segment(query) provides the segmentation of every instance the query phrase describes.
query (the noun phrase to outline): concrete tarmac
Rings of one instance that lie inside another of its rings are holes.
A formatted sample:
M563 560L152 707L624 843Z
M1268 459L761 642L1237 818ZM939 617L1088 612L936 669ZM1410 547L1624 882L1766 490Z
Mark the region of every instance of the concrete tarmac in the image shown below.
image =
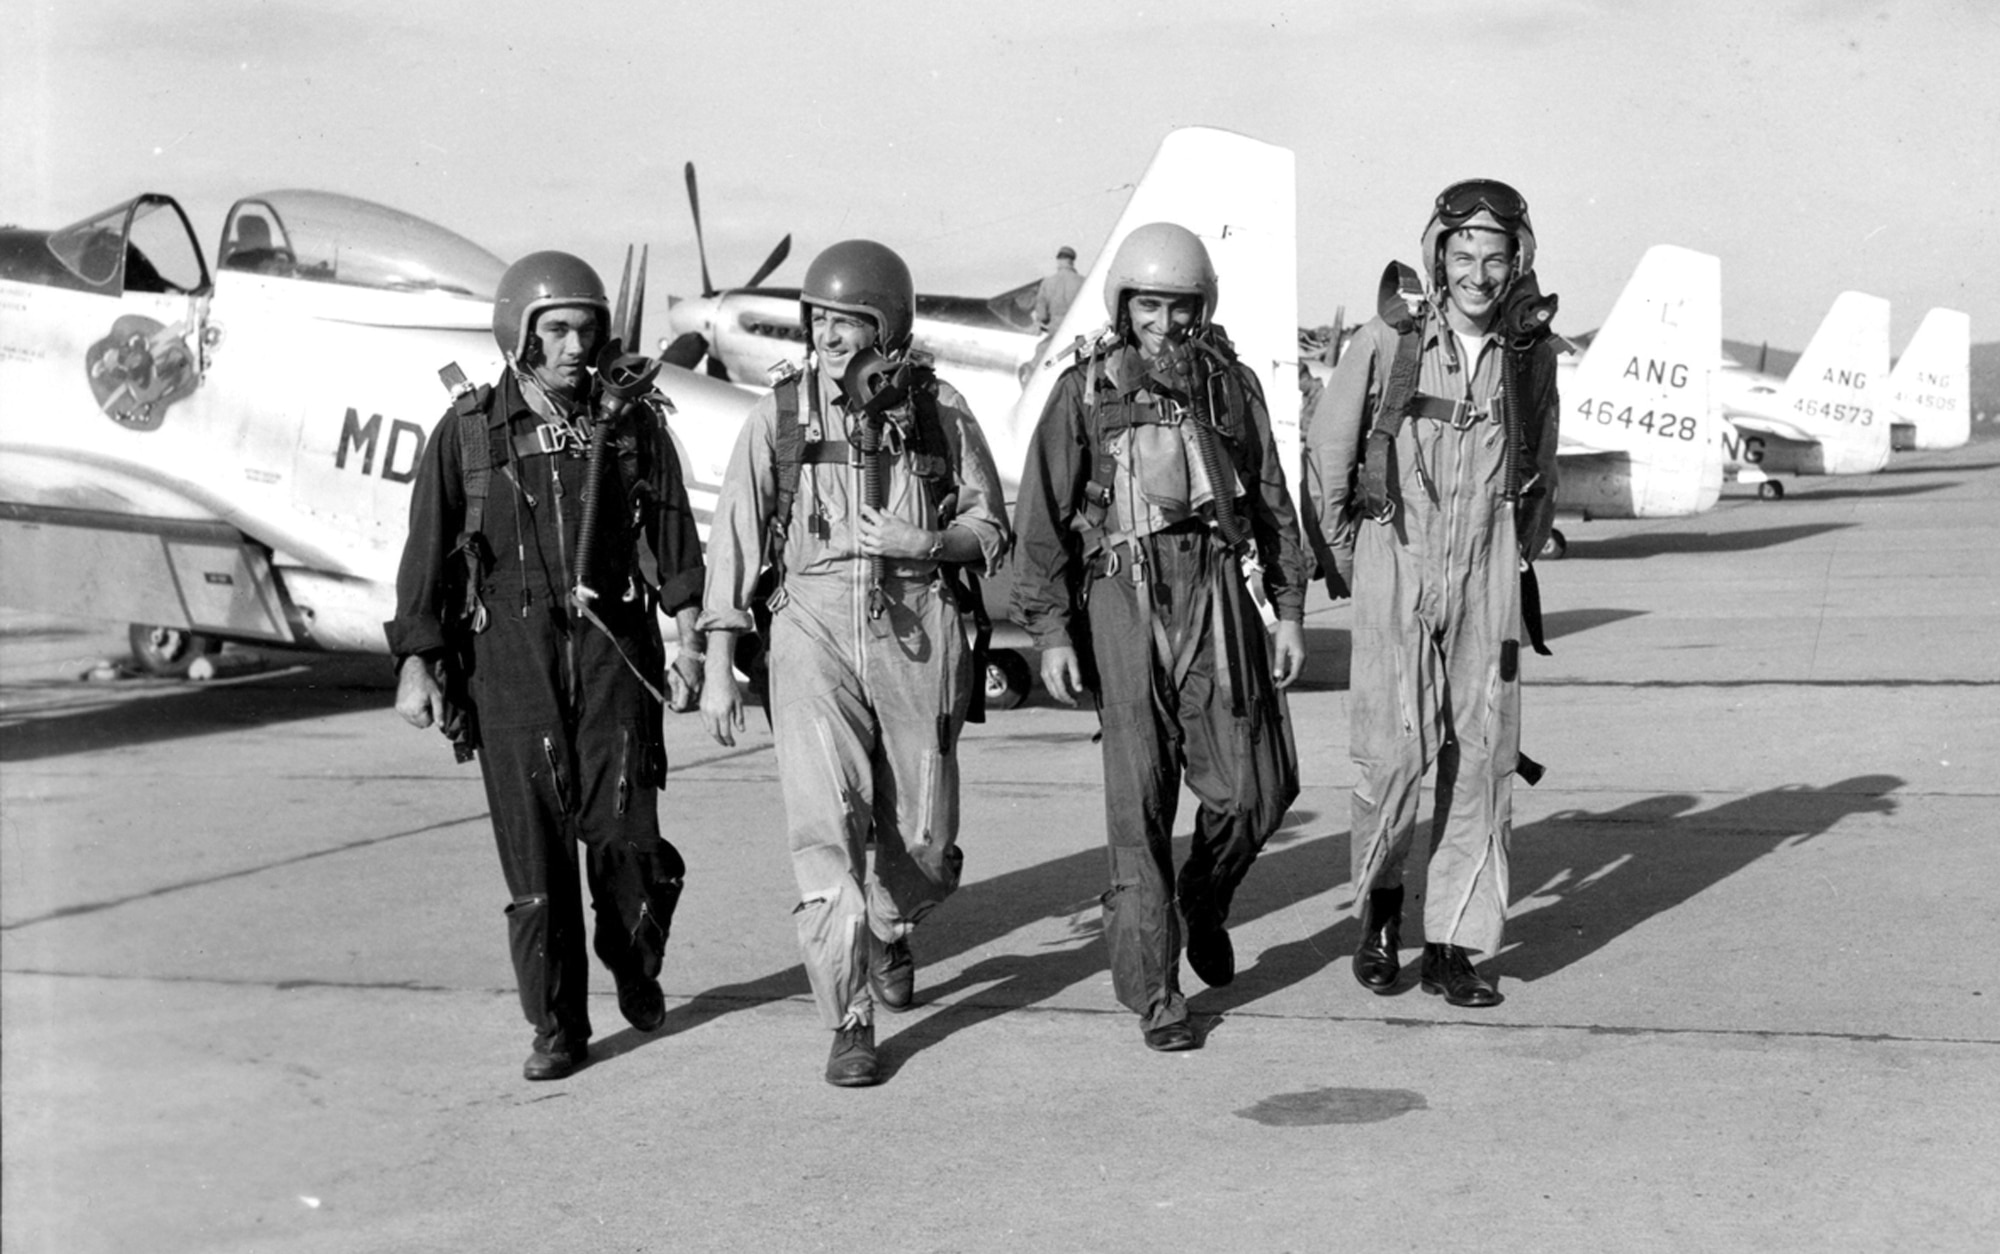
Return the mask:
M966 885L917 935L920 1006L878 1026L890 1075L879 1089L836 1091L819 1078L827 1049L796 955L775 768L760 714L737 750L714 746L693 717L670 718L666 823L691 867L665 970L669 1023L649 1037L622 1024L603 971L593 972L594 1062L566 1082L530 1085L518 1077L529 1043L507 965L501 882L476 769L395 718L383 659L270 657L266 672L206 684L76 681L94 658L123 651L123 632L14 615L0 620L0 981L6 1251L354 1251L1991 1250L2000 1246L2000 950L2000 441L1904 455L1879 477L1796 481L1780 504L1732 487L1711 514L1671 522L1565 523L1571 556L1542 568L1554 658L1528 658L1524 746L1550 769L1539 788L1517 787L1509 941L1488 964L1507 1000L1490 1011L1457 1010L1413 987L1377 998L1350 978L1346 607L1310 602L1311 673L1293 699L1304 793L1238 897L1235 983L1209 991L1184 970L1204 1048L1156 1056L1112 997L1097 913L1106 875L1095 717L1036 700L970 731L964 744Z

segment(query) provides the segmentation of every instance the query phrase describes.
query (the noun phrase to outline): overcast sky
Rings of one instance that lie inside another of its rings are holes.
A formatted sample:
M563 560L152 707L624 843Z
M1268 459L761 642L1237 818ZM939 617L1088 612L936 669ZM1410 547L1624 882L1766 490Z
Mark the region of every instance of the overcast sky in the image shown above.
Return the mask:
M640 0L8 0L0 57L0 222L53 227L148 189L180 198L210 255L229 203L259 189L314 186L374 199L441 222L508 259L540 247L569 248L613 274L627 240L653 246L653 300L699 287L681 163L697 163L713 276L739 283L787 231L795 251L773 281L797 283L814 251L842 237L875 236L904 253L924 291L987 295L1035 277L1066 241L1089 263L1161 136L1180 124L1217 125L1295 149L1299 160L1301 318L1312 323L1367 307L1385 261L1410 258L1437 189L1467 175L1507 178L1531 201L1544 286L1563 295L1563 329L1594 328L1648 244L1681 243L1722 257L1727 337L1800 348L1839 290L1857 287L1893 301L1896 353L1932 304L1968 310L1976 343L2000 338L2000 5L1967 0L1625 3L1620 0L1448 0L1090 4L1084 0L825 4Z

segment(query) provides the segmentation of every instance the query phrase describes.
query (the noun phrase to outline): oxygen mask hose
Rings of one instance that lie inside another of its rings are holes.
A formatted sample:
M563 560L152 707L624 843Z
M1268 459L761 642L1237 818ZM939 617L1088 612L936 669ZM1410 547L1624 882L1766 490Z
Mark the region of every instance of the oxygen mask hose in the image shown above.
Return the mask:
M583 610L599 595L589 584L597 534L605 451L610 431L633 401L650 389L662 363L641 354L616 354L616 342L600 361L597 373L598 392L586 463L579 528L575 586L570 593L573 606Z
M851 455L861 470L863 504L879 512L887 504L887 472L884 453L888 412L907 397L907 366L895 367L872 346L856 354L841 378L842 402L856 423ZM886 566L881 555L868 557L867 614L872 619L879 619L887 609L882 584Z

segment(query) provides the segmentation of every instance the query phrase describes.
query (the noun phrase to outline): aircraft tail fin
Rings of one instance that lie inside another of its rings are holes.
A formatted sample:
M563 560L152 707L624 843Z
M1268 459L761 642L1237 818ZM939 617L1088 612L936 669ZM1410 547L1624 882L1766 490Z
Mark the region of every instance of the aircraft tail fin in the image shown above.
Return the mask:
M1293 474L1299 462L1299 416L1295 158L1291 150L1218 129L1194 126L1167 134L1096 256L1078 297L1034 363L1007 433L987 431L1004 466L1009 455L1022 455L1057 377L1072 359L1069 349L1102 333L1107 323L1103 294L1108 268L1125 236L1138 226L1157 221L1177 222L1202 238L1219 277L1219 301L1216 317L1263 386L1283 464Z
M1970 316L1957 310L1934 308L1928 311L1889 377L1896 446L1923 449L1953 448L1967 443L1970 437Z
M1721 454L1712 390L1721 352L1720 262L1716 256L1663 243L1647 250L1578 366L1560 372L1562 454L1569 458L1559 469L1558 506L1600 516L1658 517L1691 514L1712 505L1720 492Z
M1777 399L1784 418L1818 442L1817 462L1803 467L1808 473L1839 474L1871 473L1886 465L1890 452L1890 410L1887 384L1890 305L1886 299L1849 290L1840 294L1788 377Z

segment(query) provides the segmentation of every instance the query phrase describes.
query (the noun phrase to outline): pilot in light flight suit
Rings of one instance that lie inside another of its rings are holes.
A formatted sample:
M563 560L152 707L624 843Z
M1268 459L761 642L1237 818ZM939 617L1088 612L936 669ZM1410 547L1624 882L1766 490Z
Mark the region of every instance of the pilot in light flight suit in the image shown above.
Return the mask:
M1533 274L1535 239L1524 200L1505 184L1475 179L1440 193L1421 241L1429 289L1414 317L1421 354L1415 395L1394 438L1392 503L1386 518L1368 517L1354 485L1369 428L1384 421L1379 408L1403 336L1379 315L1364 326L1339 360L1306 432L1308 488L1343 583L1352 589L1351 752L1361 775L1352 797L1351 867L1364 936L1353 965L1356 979L1379 994L1396 988L1404 864L1414 837L1418 786L1434 765L1438 789L1424 902L1423 988L1461 1006L1494 1006L1501 994L1471 963L1471 953L1492 955L1501 945L1507 907L1512 778L1518 767L1523 558L1540 552L1554 514L1558 409L1552 360L1525 364L1519 410L1534 464L1520 467L1519 503L1505 498L1509 441L1501 416L1503 383L1513 365L1497 331L1505 300ZM1525 352L1553 357L1544 337Z
M960 878L958 740L970 703L974 666L946 569L953 563L995 570L1012 542L999 477L979 426L957 392L906 358L915 300L910 274L900 256L876 242L857 239L832 245L812 262L801 294L801 319L811 339L803 375L784 380L750 412L727 469L710 533L707 583L700 623L709 640L702 716L718 742L732 746L745 718L732 664L738 635L755 630L760 577L767 579L769 706L800 903L793 911L801 950L820 1016L834 1037L824 1077L838 1087L866 1086L880 1079L873 1024L876 1005L903 1010L914 996L910 931L957 887ZM895 429L880 508L868 504L858 446L868 447L856 365L911 366L909 397L886 416ZM783 505L787 445L796 494Z

